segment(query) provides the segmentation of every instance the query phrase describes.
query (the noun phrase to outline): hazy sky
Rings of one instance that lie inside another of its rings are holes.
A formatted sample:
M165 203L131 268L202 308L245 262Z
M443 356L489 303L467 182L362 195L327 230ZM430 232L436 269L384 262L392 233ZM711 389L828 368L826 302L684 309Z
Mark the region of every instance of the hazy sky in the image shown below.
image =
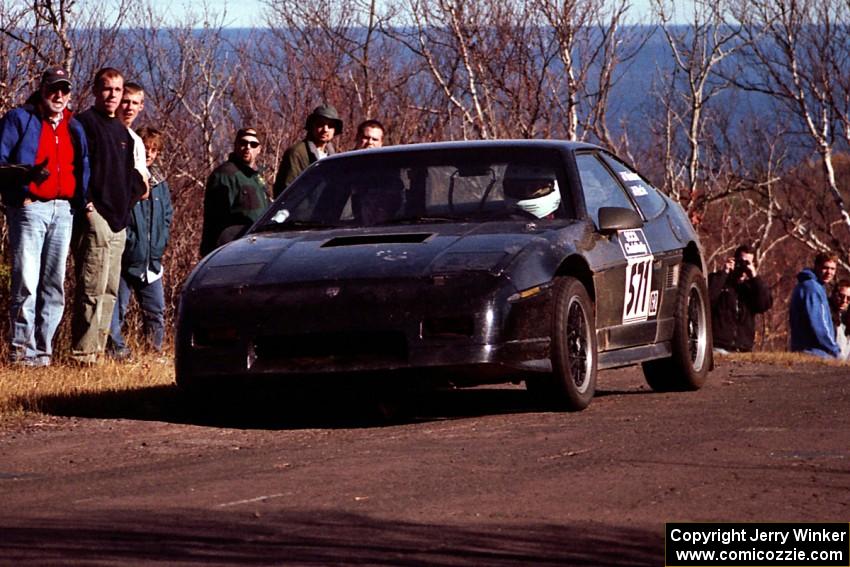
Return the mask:
M263 13L266 6L259 0L206 0L212 12L222 13L226 10L226 25L233 27L251 27L264 25ZM183 18L187 6L192 6L191 10L198 12L200 3L183 0L154 0L154 3L163 9L168 10L179 21ZM650 0L632 0L633 15L645 19L649 13ZM690 0L680 0L676 3L680 5L688 4Z
M265 5L259 0L207 0L211 10L220 13L226 11L226 24L232 27L252 27L264 25L264 19L263 14L265 10ZM182 0L174 2L168 2L161 0L156 1L165 4L175 5Z

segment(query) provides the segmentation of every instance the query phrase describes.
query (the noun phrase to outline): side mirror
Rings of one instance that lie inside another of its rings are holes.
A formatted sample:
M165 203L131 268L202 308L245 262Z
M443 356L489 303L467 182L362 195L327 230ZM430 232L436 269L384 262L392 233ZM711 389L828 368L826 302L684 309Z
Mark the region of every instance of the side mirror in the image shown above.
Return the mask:
M632 209L619 207L602 207L598 210L599 226L599 231L604 234L609 234L621 230L635 229L643 227L643 221L639 214Z

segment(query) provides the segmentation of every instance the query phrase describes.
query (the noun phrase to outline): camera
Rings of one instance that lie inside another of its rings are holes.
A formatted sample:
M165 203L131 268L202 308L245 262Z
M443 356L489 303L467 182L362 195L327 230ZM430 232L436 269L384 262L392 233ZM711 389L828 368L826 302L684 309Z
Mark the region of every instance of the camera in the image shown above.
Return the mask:
M751 271L750 264L745 260L739 258L735 260L735 266L732 272L732 276L737 279L746 276L750 276L752 272Z

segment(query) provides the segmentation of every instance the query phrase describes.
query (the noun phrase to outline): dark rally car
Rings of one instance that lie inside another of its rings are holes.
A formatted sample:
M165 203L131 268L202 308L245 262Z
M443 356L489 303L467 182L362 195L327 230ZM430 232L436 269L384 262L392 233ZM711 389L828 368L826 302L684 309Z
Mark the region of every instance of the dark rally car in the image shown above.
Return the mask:
M177 384L193 393L210 387L266 379L279 383L295 377L331 374L357 381L359 375L389 371L392 380L426 379L466 385L522 380L548 404L572 411L586 407L595 393L597 370L641 363L649 385L656 390L699 389L712 365L710 321L701 246L682 208L613 155L594 145L556 141L484 141L410 145L346 153L321 160L304 171L245 236L220 248L203 259L186 280L179 305L176 362Z

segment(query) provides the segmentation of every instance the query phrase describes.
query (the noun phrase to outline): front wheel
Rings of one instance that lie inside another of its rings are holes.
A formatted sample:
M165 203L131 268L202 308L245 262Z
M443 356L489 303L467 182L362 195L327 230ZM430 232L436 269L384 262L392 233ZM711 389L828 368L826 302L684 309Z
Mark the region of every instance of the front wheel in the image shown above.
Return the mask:
M674 332L672 340L672 353L670 357L643 363L643 370L647 382L654 391L676 391L697 390L703 385L710 369L712 344L710 322L710 315L707 299L708 295L705 280L700 269L693 264L684 264L681 269L680 285L676 297Z
M571 411L578 411L587 407L595 394L597 367L597 350L594 305L582 283L573 277L562 277L555 281L555 293L551 337L551 358L553 369L553 375L527 378L527 387L543 401L560 409Z

